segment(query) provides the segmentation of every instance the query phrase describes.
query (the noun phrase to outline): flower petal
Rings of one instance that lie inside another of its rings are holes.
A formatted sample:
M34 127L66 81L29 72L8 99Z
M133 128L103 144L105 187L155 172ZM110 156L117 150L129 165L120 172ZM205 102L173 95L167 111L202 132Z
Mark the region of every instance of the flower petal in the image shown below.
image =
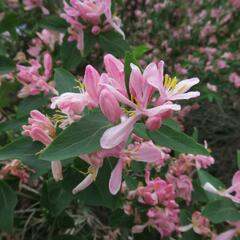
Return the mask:
M156 115L170 110L179 111L181 108L181 106L177 104L167 104L163 105L149 109L145 110L147 111L145 112L148 117L152 117Z
M113 170L110 177L109 185L109 189L111 193L111 194L115 195L120 190L122 179L123 162L120 158L117 164Z
M103 149L110 149L115 147L128 139L128 137L132 131L134 126L136 122L140 119L141 115L136 115L129 118L128 118L119 124L106 130L100 140L100 144Z

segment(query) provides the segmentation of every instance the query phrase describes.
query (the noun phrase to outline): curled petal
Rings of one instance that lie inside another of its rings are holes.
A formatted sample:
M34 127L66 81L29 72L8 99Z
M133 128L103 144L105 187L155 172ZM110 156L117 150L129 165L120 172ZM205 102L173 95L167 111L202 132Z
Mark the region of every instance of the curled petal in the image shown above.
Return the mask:
M141 115L137 115L136 113L136 115L129 118L128 118L121 123L117 125L106 130L100 140L101 147L104 149L110 149L115 147L121 143L127 140L134 127L135 123L141 118Z
M53 177L55 181L61 181L63 179L62 170L62 166L61 161L52 161L51 164L52 171Z
M215 238L215 240L230 240L235 236L236 232L236 230L234 229L230 230L227 231L222 233Z
M166 104L164 105L163 105L149 109L145 110L147 111L145 112L148 117L152 117L158 114L160 114L170 110L179 111L181 108L181 106L176 104Z
M123 161L120 159L115 167L112 172L110 178L109 185L109 189L112 195L113 193L113 195L117 194L120 189L122 180Z

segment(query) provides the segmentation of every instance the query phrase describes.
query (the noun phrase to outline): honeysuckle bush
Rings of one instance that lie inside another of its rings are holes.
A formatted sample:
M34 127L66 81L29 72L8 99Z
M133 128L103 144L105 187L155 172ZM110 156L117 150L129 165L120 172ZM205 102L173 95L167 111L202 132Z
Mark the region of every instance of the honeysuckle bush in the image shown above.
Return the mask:
M198 49L189 46L180 58L171 53L182 47L178 43L184 40L174 31L172 40L157 46L161 38L152 39L151 48L147 47L147 39L157 30L164 32L171 24L166 12L176 7L179 13L178 18L184 20L185 5L176 5L172 2L136 1L130 3L142 8L142 12L136 9L135 14L147 21L138 27L154 26L141 33L146 35L140 42L128 33L130 24L127 19L129 11L121 18L121 10L130 6L123 1L97 0L44 1L40 0L7 0L0 3L0 77L1 81L0 168L0 226L2 239L103 239L107 240L128 239L203 239L221 240L237 239L240 231L240 171L236 171L226 185L207 171L222 159L214 159L206 141L199 142L197 129L191 136L184 133L184 117L193 110L200 108L197 103L206 93L205 85L212 93L225 86L231 88L231 84L207 80L205 72L210 70L216 79L219 73L214 60L222 66L224 60L214 59L212 49L202 50L206 36L217 32L216 39L206 43L219 45L217 39L222 35L218 30L225 22L217 26L205 22L206 14L200 13L189 27L191 31L201 17L205 30L197 43ZM214 50L218 55L228 57L232 81L235 85L234 94L238 93L239 76L235 67L239 56L232 46L238 46L237 38L238 34L234 27L229 45ZM226 12L237 18L238 1L225 2L227 9L216 9L214 0L210 9L212 18L227 18ZM194 1L197 9L189 7L188 15L205 8L204 1ZM181 66L184 54L194 50L191 59ZM206 59L194 55L198 50L208 56L207 70L205 64ZM240 166L240 151L235 160ZM145 18L150 10L152 19ZM130 33L137 38L139 31ZM160 21L167 24L155 25ZM236 9L229 8L231 3Z

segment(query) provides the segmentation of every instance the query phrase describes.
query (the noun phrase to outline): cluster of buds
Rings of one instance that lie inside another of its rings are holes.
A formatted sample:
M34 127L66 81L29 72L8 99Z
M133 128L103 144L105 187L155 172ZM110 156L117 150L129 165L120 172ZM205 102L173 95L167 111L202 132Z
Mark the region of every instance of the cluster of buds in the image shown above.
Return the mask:
M30 60L30 66L18 65L17 66L17 72L18 70L17 77L18 79L23 86L18 95L18 96L22 98L25 97L32 95L37 95L41 93L42 91L45 95L46 94L50 93L57 94L57 90L53 87L53 83L48 81L51 79L52 75L52 68L53 66L52 59L51 55L47 52L45 52L43 56L43 65L37 60L35 59ZM43 73L41 73L42 69L44 65L44 69Z
M47 146L52 142L56 134L56 131L54 126L50 119L37 110L33 110L32 112L31 110L31 116L28 120L29 125L24 125L23 128L23 134L32 138L34 142L35 141L38 141ZM56 181L62 180L63 179L62 172L62 166L60 161L56 160L51 162L52 172L53 176Z
M112 16L111 9L111 0L85 0L81 1L75 0L70 0L70 5L66 2L64 2L64 11L61 15L70 25L68 30L69 36L68 41L77 41L77 47L82 53L84 49L84 30L88 24L92 24L92 33L96 35L100 33L100 31L108 31L112 27L117 31L124 36L124 34L120 28L121 22L118 18ZM101 23L101 19L104 15L105 19L103 23ZM80 17L81 21L78 21Z

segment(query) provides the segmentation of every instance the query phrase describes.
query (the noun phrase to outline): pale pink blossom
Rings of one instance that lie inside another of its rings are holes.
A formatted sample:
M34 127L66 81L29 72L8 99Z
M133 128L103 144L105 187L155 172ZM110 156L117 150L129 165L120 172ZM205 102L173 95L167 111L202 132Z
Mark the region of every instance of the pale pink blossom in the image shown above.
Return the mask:
M179 227L179 231L184 232L189 231L187 230L193 229L196 234L202 235L206 237L210 236L212 233L210 228L210 224L208 219L202 216L200 212L196 211L192 214L192 223L188 225Z
M51 92L54 94L58 94L56 90L49 81L52 76L52 66L53 68L52 58L50 54L46 52L43 56L43 64L40 64L39 60L33 59L30 62L31 66L17 65L16 69L18 70L17 76L19 80L23 85L23 87L20 91L18 95L20 97L25 97L31 95L37 95L41 93L42 92L46 94L47 94ZM44 66L44 70L43 72L41 71Z
M48 9L43 6L43 0L23 0L23 2L25 6L25 10L29 11L30 10L34 9L35 8L40 8L42 11L44 15L48 15L49 13Z
M218 195L224 197L231 199L233 202L240 203L240 171L237 171L234 175L232 179L232 184L228 189L220 190L216 189L212 184L208 182L203 186L204 190Z
M21 128L23 128L23 134L27 136L30 136L33 140L34 141L38 141L42 143L46 146L48 146L53 140L56 134L56 131L54 126L50 119L37 110L34 110L30 112L31 118L28 119L28 121L29 125L25 125ZM58 181L63 179L62 172L62 166L60 161L55 161L51 162L52 169L52 173L55 180Z
M238 0L229 0L229 3L235 8L240 8L240 1Z
M229 81L234 84L234 85L236 88L240 88L240 75L238 73L234 72L235 73L231 73L229 77Z
M233 228L222 233L216 236L214 236L213 240L231 240L236 236L239 234L240 228L240 222L238 221L236 222L231 222L229 223Z
M111 83L102 83L102 86L106 88L115 95L116 99L120 102L132 108L134 110L129 112L130 113L130 117L123 119L120 124L106 130L102 137L100 141L102 148L109 149L114 147L126 140L132 131L134 126L136 122L142 118L142 116L153 117L157 115L162 114L170 110L174 110L175 111L180 110L180 106L175 104L167 103L162 104L152 108L148 108L148 104L150 103L152 95L155 90L148 82L149 79L155 78L159 76L158 71L156 64L152 63L153 64L149 64L142 74L139 68L135 65L131 64L132 71L130 77L129 85L131 96L131 100L121 91L116 88L119 87L122 91L126 90L120 84L119 86L115 85L115 81ZM119 72L118 76L121 76L119 70L117 69L112 73L115 75Z
M218 87L217 86L213 84L207 83L207 85L206 85L209 91L216 92L218 91Z
M10 174L11 175L19 178L21 183L26 184L28 182L29 178L30 177L28 171L30 170L22 164L21 161L17 160L13 160L10 162L8 162L1 168L0 173L0 179L4 179L6 176Z

